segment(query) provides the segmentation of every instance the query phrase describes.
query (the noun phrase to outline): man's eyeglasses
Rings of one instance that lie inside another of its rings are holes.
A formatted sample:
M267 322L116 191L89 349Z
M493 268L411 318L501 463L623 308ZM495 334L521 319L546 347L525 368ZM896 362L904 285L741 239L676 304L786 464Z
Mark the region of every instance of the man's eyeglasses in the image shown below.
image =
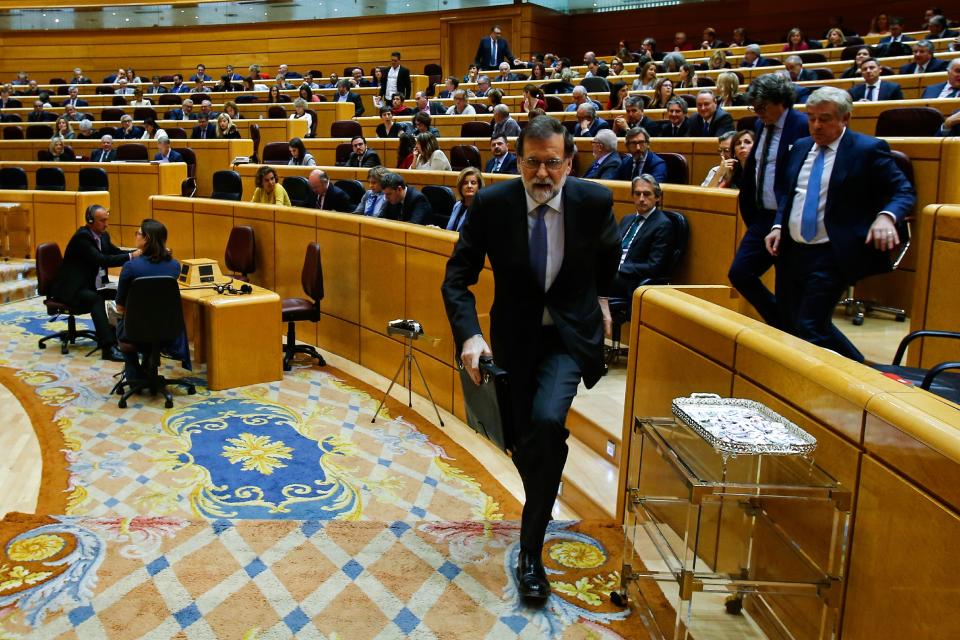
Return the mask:
M565 159L557 158L552 158L546 161L542 161L532 157L521 159L521 164L526 168L537 172L541 166L545 166L548 171L556 171L562 168Z
M656 194L652 191L639 191L635 190L634 192L633 190L633 196L636 197L652 197Z
M625 146L639 146L648 144L648 140L641 138L636 139L632 139L627 141Z

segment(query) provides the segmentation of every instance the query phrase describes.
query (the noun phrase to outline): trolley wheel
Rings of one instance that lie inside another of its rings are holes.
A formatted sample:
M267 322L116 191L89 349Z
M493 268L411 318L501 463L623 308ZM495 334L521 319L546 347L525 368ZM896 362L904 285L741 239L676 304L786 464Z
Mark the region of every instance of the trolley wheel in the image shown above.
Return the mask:
M617 590L610 593L611 602L615 605L619 607L626 607L628 602L628 597L625 590Z
M119 408L126 408L127 406L127 401L121 398L121 400L119 400L118 405Z
M857 316L852 319L852 324L856 326L860 326L863 325L864 321L864 317L860 316Z
M743 600L741 595L731 595L726 598L724 604L726 612L731 615L740 615L743 607Z
M165 408L173 408L174 404L172 400L166 400L165 403Z
M906 319L906 315L902 313L898 313L897 315L896 313L895 320L898 322L904 322Z
M39 349L46 349L46 345L44 342L40 341L38 345Z
M67 341L62 341L61 344L61 354L63 355L67 355L68 353L68 345Z

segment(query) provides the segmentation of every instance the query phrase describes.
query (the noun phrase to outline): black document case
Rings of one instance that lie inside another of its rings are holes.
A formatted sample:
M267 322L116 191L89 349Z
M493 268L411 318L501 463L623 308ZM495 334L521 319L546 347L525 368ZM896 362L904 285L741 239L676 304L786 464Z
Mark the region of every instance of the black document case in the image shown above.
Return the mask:
M488 439L503 451L511 450L513 445L513 420L509 392L508 375L506 371L496 366L491 358L481 358L479 365L482 381L480 385L474 384L466 370L460 366L460 376L464 397L468 425L479 434Z

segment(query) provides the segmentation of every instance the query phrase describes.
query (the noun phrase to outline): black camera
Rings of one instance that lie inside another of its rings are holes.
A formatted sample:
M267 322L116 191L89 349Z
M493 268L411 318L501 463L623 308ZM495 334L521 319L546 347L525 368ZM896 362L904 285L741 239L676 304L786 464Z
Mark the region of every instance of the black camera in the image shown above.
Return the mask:
M388 322L387 331L388 335L400 335L411 340L416 339L424 333L422 326L419 322L409 319L396 319Z

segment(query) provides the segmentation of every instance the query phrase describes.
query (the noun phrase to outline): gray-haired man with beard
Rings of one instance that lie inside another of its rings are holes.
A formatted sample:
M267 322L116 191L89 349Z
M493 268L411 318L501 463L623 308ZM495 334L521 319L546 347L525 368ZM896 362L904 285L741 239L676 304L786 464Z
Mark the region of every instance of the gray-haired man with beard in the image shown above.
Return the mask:
M590 389L604 373L603 344L605 328L597 291L605 289L617 271L621 247L613 212L611 194L608 188L569 176L575 141L560 122L548 116L532 120L518 138L517 149L522 180L510 180L485 188L477 194L448 264L442 290L446 309L463 364L475 383L479 382L478 362L482 355L490 356L509 373L514 426L512 459L522 478L525 494L516 577L519 594L534 603L543 605L551 592L541 559L545 534L567 456L565 419L581 378ZM492 352L481 332L475 298L468 288L475 284L488 257L495 280L494 302L489 314Z

